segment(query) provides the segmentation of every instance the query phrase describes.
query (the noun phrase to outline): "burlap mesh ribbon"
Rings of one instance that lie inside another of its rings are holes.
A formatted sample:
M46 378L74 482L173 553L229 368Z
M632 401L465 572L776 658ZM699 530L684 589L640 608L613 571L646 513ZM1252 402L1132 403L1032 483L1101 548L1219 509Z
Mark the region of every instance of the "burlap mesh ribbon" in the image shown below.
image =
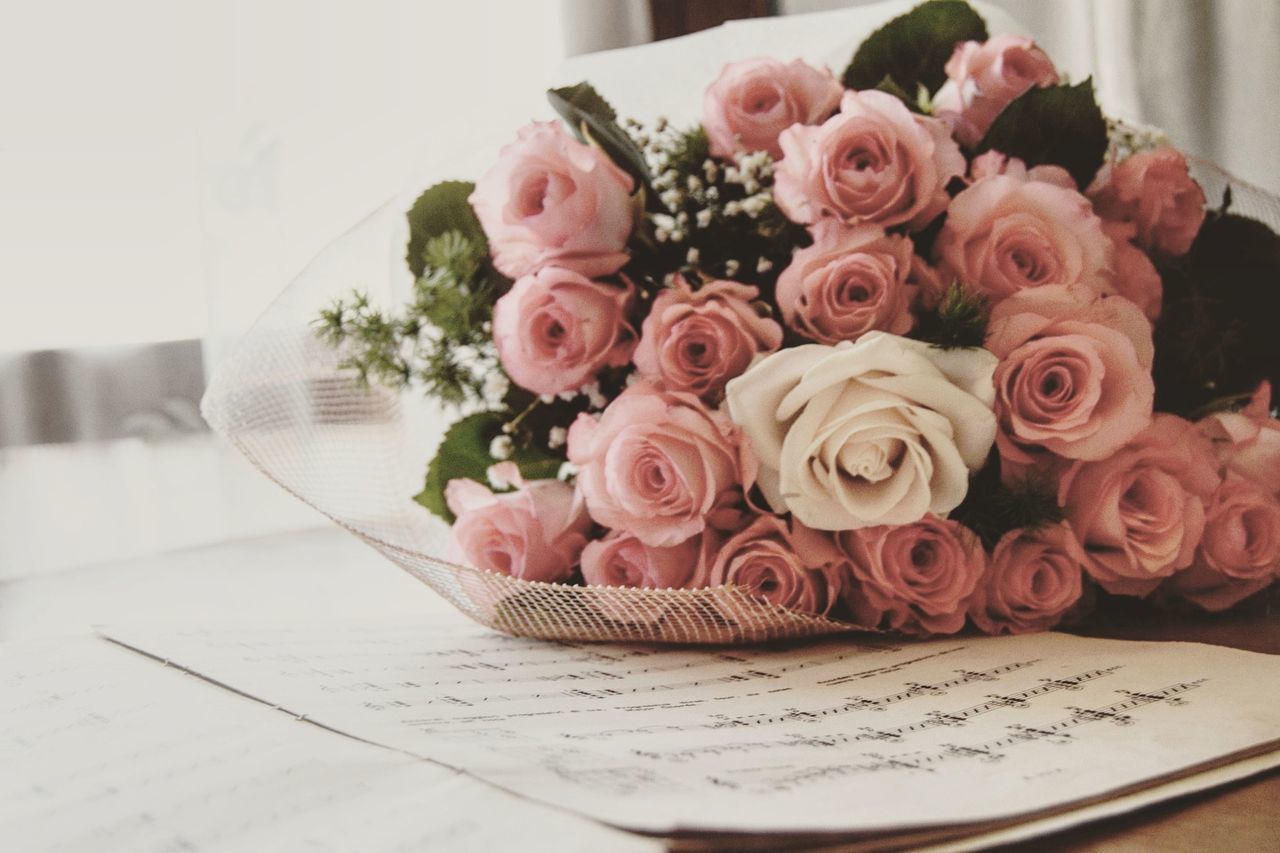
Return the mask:
M409 396L377 387L367 388L337 367L338 355L314 336L311 321L327 302L358 287L385 301L408 286L403 260L404 234L401 218L412 197L395 199L328 247L295 279L221 364L202 402L206 420L268 477L379 551L477 621L506 633L540 638L597 641L637 640L700 644L743 643L859 630L857 626L782 609L756 600L739 589L663 590L573 586L524 581L447 561L447 526L413 502L440 425ZM1193 169L1213 207L1231 185L1232 210L1280 229L1280 199L1234 178L1208 162L1193 161Z

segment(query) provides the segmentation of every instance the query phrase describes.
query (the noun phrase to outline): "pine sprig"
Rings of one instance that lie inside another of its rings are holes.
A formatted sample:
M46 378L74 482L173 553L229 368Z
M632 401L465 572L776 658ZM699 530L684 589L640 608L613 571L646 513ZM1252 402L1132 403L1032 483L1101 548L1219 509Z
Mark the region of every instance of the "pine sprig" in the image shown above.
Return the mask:
M316 321L317 336L342 353L338 366L353 371L362 383L375 382L396 389L420 384L425 392L451 405L487 407L499 401L505 388L493 378L503 376L490 335L494 295L489 278L484 273L485 249L459 231L451 230L428 239L422 252L424 268L414 285L413 299L396 314L374 308L366 294L357 292L321 311Z
M1008 532L1019 529L1035 530L1062 521L1064 516L1052 491L1035 482L1001 483L998 462L994 457L974 479L963 503L952 512L950 517L971 529L989 551Z
M982 296L972 293L959 282L953 282L947 290L937 308L921 316L913 337L944 349L980 347L985 343L990 313L988 301Z

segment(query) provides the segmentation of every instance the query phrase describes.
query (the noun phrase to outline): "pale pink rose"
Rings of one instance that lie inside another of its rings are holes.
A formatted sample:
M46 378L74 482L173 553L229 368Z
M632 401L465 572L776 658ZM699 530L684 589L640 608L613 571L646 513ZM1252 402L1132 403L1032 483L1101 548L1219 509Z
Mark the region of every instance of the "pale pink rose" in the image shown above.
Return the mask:
M915 522L927 513L942 515L957 507L968 492L971 473L985 466L996 433L993 374L998 359L983 348L944 349L879 331L866 334L857 342L831 346L812 344L788 347L762 360L726 386L727 407L759 460L759 485L765 500L776 513L792 512L803 524L816 529L831 530Z
M568 436L568 458L579 469L577 485L592 518L602 526L630 533L648 546L675 546L708 528L730 529L740 522L743 496L755 480L755 458L744 446L739 432L726 415L709 409L696 397L687 393L662 391L650 383L638 382L619 395L598 418L584 413L571 426Z
M1055 626L1082 595L1082 569L1078 546L1066 524L1055 524L1036 530L1020 529L1011 531L1002 537L991 553L987 578L978 587L968 606L969 616L978 628L988 634L1016 634L1047 630Z
M1082 549L1086 571L1107 591L1118 594L1146 596L1165 578L1191 565L1204 530L1205 508L1220 482L1212 449L1192 424L1171 414L1157 413L1150 426L1110 458L1095 462L1078 461L1069 468L1059 484L1058 500Z
M1136 232L1136 224L1103 220L1103 231L1112 240L1114 255L1111 283L1116 293L1135 303L1153 324L1158 320L1162 309L1163 287L1161 276L1148 255L1132 242Z
M950 179L965 174L965 160L942 121L912 114L898 98L878 90L844 93L840 112L818 127L794 125L780 136L783 158L775 167L774 197L780 209L792 221L812 225L827 217L848 225L871 224L887 227L906 224L911 231L922 229L947 207L949 199L945 189Z
M473 480L455 479L447 483L445 495L448 505L457 518L450 531L453 556L477 568L530 581L556 582L565 580L572 575L586 542L591 520L575 499L574 488L558 480L539 480L526 483L508 473L506 477L519 487L515 491L497 494Z
M1038 181L1052 184L1073 191L1077 189L1076 183L1067 170L1057 165L1044 164L1028 168L1022 159L1015 157L1009 157L998 151L990 150L974 158L970 165L970 184L987 177L1006 175L1025 181Z
M1020 179L1009 174L981 179L959 193L953 201L934 249L945 272L993 302L1028 288L1057 284L1083 284L1108 293L1113 248L1088 200L1077 192L1044 181Z
M1012 34L997 34L984 42L968 41L958 44L945 69L948 79L933 97L934 113L954 127L956 138L969 149L978 144L1002 111L1017 98L1032 88L1058 84L1059 76L1050 58L1029 38Z
M682 276L677 276L672 284L657 296L643 325L640 343L633 358L639 373L668 390L688 392L710 401L719 396L726 382L744 372L758 354L775 352L781 345L783 333L778 322L761 315L753 304L760 294L757 288L735 282L718 280L703 283L696 292Z
M1170 256L1181 256L1189 250L1206 216L1204 191L1190 175L1186 160L1182 153L1172 148L1162 147L1134 154L1110 168L1108 177L1091 195L1098 213L1105 219L1129 222L1136 224L1138 244L1151 251Z
M775 160L783 155L777 137L793 124L811 125L819 123L831 115L839 104L843 88L827 69L817 69L800 60L787 64L772 58L753 58L726 64L717 78L706 90L703 103L704 124L713 157L729 158L739 151L767 151Z
M588 585L615 586L654 589L700 588L708 585L709 566L704 558L707 550L707 533L671 546L657 547L647 545L632 535L621 531L612 531L603 538L588 543L582 554L581 565L584 580Z
M801 336L826 345L855 340L868 331L879 330L903 336L915 325L911 310L915 291L908 282L912 267L912 242L903 235L888 235L878 226L866 225L849 228L829 220L815 227L815 242L809 247L797 250L777 281L776 299L786 325Z
M1069 459L1098 460L1109 457L1151 424L1154 390L1151 372L1154 354L1150 324L1135 304L1121 297L1100 295L1088 287L1053 285L1021 291L996 304L991 314L986 348L1001 359L994 374L998 423L997 445L1003 458L1020 465L1034 462L1039 448Z
M916 634L950 634L964 627L967 605L987 570L987 558L980 540L968 529L957 522L928 515L909 525L870 527L836 534L836 540L848 558L853 581L844 596L858 625Z
M532 123L519 131L517 141L503 148L495 165L479 179L469 199L488 239L495 267L511 278L518 278L553 264L591 277L615 273L629 259L625 248L633 225L632 179L597 148L577 142L557 122Z
M709 586L732 585L740 587L755 597L784 608L822 615L827 614L843 592L843 563L829 536L806 528L793 520L790 524L779 516L761 514L721 546L711 569Z
M494 305L493 336L499 358L512 382L537 394L554 394L577 389L590 382L602 368L628 365L638 337L626 318L635 297L635 288L628 279L618 286L594 282L575 272L557 267L547 267L521 278Z
M1248 405L1238 411L1223 411L1206 416L1198 422L1202 434L1212 442L1219 461L1224 468L1259 484L1272 495L1280 497L1280 422L1271 417L1271 388L1269 382L1264 381L1255 392Z

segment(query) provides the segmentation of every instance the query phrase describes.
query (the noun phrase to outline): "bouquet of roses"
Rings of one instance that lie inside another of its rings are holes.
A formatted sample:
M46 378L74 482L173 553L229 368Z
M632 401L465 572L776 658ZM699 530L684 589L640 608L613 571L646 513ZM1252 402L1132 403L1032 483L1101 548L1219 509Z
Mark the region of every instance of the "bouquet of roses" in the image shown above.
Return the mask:
M988 633L1046 630L1103 593L1185 600L1220 610L1269 585L1280 571L1280 422L1272 418L1269 384L1280 368L1280 338L1269 328L1280 304L1280 238L1263 223L1232 213L1230 192L1211 210L1183 155L1151 133L1104 119L1088 80L1071 86L1030 38L988 34L984 20L962 0L932 0L881 28L861 45L840 78L803 62L760 58L730 63L706 89L700 127L625 121L586 83L549 93L567 124L531 123L476 183L449 182L426 190L409 212L413 302L386 314L358 295L323 312L319 331L363 378L395 386L415 384L458 411L416 500L452 523L453 559L521 581L658 590L733 587L782 609L913 635L956 632L969 623ZM625 623L625 608L612 607L606 618Z

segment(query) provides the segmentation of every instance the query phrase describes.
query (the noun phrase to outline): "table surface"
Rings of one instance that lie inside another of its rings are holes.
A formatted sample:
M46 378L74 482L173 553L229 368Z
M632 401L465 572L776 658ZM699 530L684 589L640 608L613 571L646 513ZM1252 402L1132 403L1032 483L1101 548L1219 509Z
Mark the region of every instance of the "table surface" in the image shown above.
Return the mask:
M185 625L233 620L418 617L425 619L450 611L448 603L345 532L330 528L267 536L119 562L90 565L0 582L0 641L39 637L84 636L97 624L149 622ZM1148 808L1129 815L1073 829L1027 845L1027 849L1189 851L1221 848L1226 838L1234 849L1275 849L1280 843L1280 773L1274 772L1221 789ZM1079 632L1126 639L1194 640L1280 655L1280 594L1249 602L1236 612L1219 616L1165 615L1148 612L1104 630L1084 625ZM507 795L494 790L495 805Z

